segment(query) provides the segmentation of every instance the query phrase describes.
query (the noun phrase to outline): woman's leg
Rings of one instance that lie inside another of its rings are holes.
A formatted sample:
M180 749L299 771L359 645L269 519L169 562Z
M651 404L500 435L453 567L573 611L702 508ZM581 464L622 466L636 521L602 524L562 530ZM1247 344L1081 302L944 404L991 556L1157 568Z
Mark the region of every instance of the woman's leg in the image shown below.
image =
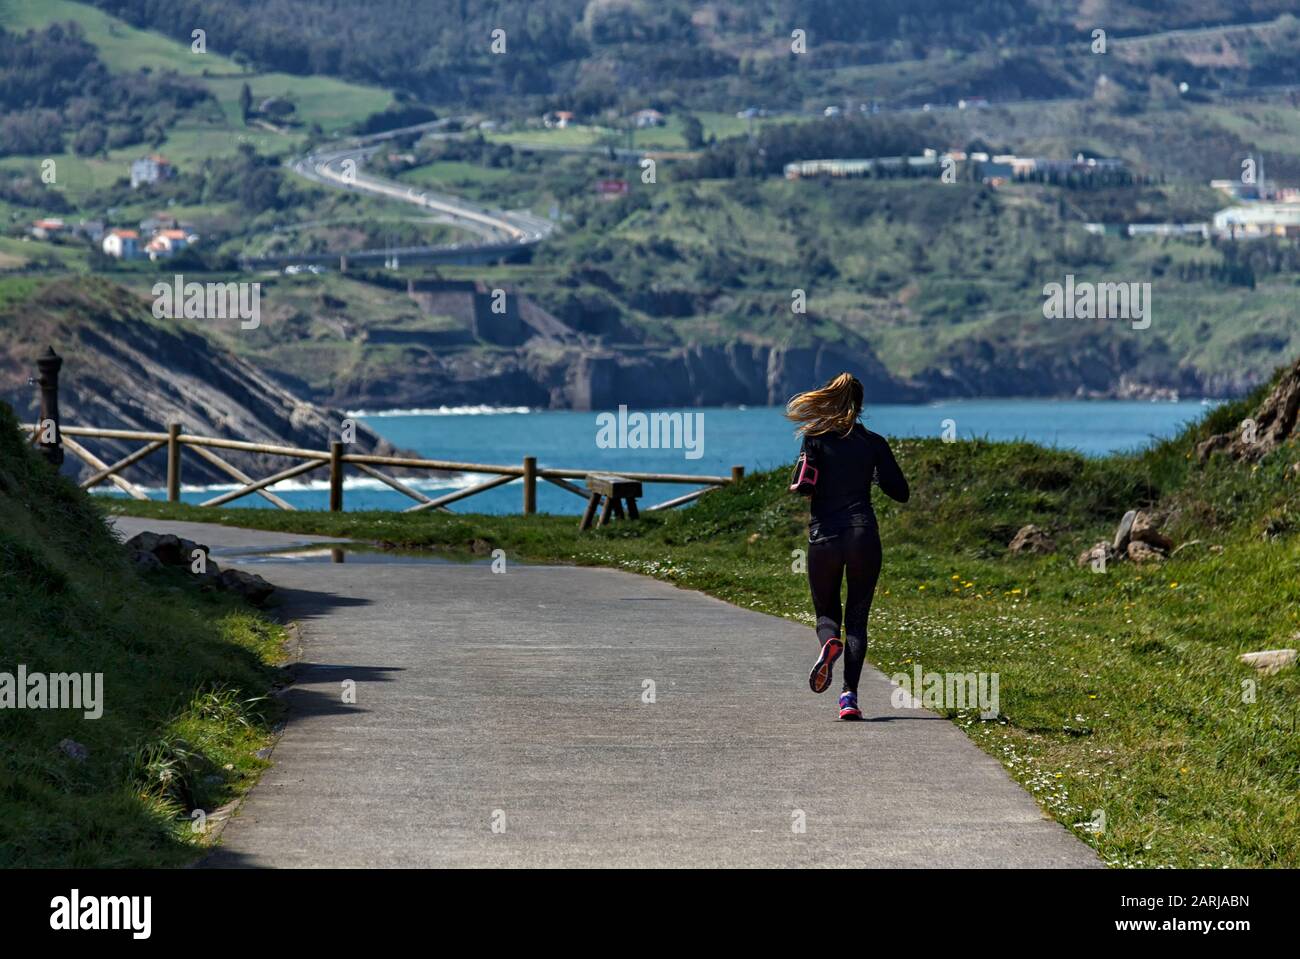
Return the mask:
M846 647L843 690L856 693L867 650L867 624L875 588L881 568L882 554L878 531L873 527L855 527L842 533L845 572L848 584L845 605L844 638ZM811 552L809 568L811 572Z
M832 636L839 636L842 622L841 595L841 585L844 569L842 534L833 536L821 542L809 544L807 556L807 570L816 620L816 632L819 648Z

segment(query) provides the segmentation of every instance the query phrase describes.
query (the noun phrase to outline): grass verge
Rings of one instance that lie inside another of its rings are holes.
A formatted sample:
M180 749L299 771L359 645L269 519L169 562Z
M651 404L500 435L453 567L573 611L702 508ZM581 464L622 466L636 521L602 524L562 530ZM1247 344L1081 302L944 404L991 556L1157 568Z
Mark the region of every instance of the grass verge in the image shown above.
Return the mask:
M271 695L284 638L281 627L223 594L200 594L180 571L142 574L135 570L105 524L97 503L25 449L9 408L0 403L0 867L139 867L184 865L210 844L207 816L241 796L266 765L257 753L271 744L278 707ZM29 675L78 674L87 677L80 708L31 708L37 687L27 684L24 708L19 708L18 668Z

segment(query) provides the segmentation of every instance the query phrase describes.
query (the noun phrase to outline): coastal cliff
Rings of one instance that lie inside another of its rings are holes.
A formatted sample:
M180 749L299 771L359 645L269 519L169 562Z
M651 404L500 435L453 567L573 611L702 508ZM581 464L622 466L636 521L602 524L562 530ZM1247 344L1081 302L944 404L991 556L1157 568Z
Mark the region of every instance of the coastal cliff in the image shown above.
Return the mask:
M183 326L188 322L154 319L146 302L108 281L89 278L63 278L29 286L24 295L0 302L0 399L10 404L22 422L34 422L39 410L39 392L30 379L35 376L35 359L50 345L65 359L60 378L61 417L64 424L144 431L164 431L169 422L180 421L186 432L265 443L324 449L338 434L344 413L297 397L256 366L213 344L209 338ZM282 457L223 451L223 457L250 475L265 475L291 465ZM165 482L166 458L157 452L129 468L126 477L146 486ZM184 484L227 483L231 478L195 456L183 458ZM82 444L104 461L113 462L142 445L132 441L85 439ZM362 424L356 425L355 451L394 454L394 447ZM88 475L91 470L70 454L63 469L71 475Z

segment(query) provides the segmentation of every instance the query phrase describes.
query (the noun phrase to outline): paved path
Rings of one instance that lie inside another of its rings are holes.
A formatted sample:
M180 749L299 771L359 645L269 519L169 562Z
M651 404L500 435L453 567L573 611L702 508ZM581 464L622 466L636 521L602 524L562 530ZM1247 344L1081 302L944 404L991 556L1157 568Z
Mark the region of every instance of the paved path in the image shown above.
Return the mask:
M952 724L928 711L892 709L887 678L868 667L860 692L866 723L838 723L833 692L814 697L805 684L815 645L807 628L652 580L610 570L514 565L495 575L488 564L269 562L264 557L245 565L281 587L286 613L302 622L305 646L289 696L290 720L266 771L207 864L218 866L687 866L1063 867L1100 865L1090 849L1044 815L1031 798ZM232 550L300 543L307 538L151 520L122 519L120 529L174 531L211 545L218 560L230 564ZM343 681L355 681L356 705L341 702ZM642 703L644 681L655 681L656 702ZM799 810L807 829L792 830Z

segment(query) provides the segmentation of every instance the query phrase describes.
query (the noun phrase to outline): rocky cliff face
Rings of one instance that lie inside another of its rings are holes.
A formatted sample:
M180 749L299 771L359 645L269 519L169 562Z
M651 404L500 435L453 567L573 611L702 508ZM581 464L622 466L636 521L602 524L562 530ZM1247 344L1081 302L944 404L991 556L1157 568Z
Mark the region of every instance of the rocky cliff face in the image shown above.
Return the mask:
M1077 322L1071 336L1041 337L1023 342L1010 335L962 340L952 346L943 364L924 368L910 382L927 399L990 397L1066 397L1138 399L1183 396L1233 397L1245 394L1267 379L1267 370L1241 370L1230 375L1205 371L1181 360L1174 349L1158 333L1129 338L1117 337L1108 321Z
M492 312L489 289L466 281L410 280L405 291L425 312L459 321L464 341L423 342L414 338L368 338L367 342L403 343L409 346L396 361L354 366L358 372L338 377L325 402L369 409L472 404L515 405L582 410L613 408L623 404L639 407L783 404L794 394L848 369L861 378L871 402L899 402L920 399L920 389L889 374L866 342L847 329L839 342L822 342L813 336L806 321L792 323L785 343L775 344L752 338L725 343L660 344L626 339L626 329L582 322L574 326L512 289L503 312Z
M284 303L263 325L258 338L227 337L232 349L291 389L320 403L368 410L481 404L565 409L776 404L847 369L863 380L870 403L982 397L1168 398L1174 396L1235 396L1251 390L1267 372L1245 366L1228 373L1200 368L1160 330L1122 331L1109 321L1074 321L1064 326L1039 322L995 324L944 342L942 349L919 349L905 372L884 366L865 327L824 315L816 317L754 309L716 324L698 322L709 302L682 303L671 290L625 290L602 271L587 269L552 287L539 280L523 288L495 289L480 281L367 274L349 277L314 299L286 289ZM612 294L643 306L651 319L633 324ZM719 326L726 321L736 331L730 343L720 338ZM659 322L677 313L691 314L689 322ZM917 326L915 337L943 335Z
M60 279L35 289L26 299L0 307L0 398L9 403L24 423L36 420L40 395L29 379L35 375L35 359L50 345L65 359L61 374L61 416L64 424L148 431L166 430L167 423L178 420L189 433L324 450L339 434L343 412L313 404L288 392L266 374L184 326L196 321L156 320L147 304L113 284L97 279ZM267 475L293 464L284 458L222 450L222 457L253 476ZM134 482L152 486L165 482L166 456L160 451L129 468L124 475ZM185 484L231 482L230 477L191 454L183 456L182 480ZM142 445L136 442L86 439L81 443L106 462L113 462ZM358 422L354 451L393 454L392 446ZM64 470L83 476L92 471L69 453Z
M923 394L915 386L892 377L869 350L830 344L801 347L743 343L665 347L631 346L580 346L532 341L525 348L509 351L411 351L400 366L387 369L382 377L349 377L338 381L331 402L368 409L478 404L513 405L579 410L639 407L783 404L794 394L848 369L863 380L869 402L918 401Z
M549 405L577 409L607 409L624 404L635 407L721 405L782 405L794 394L848 369L863 381L869 402L900 402L917 398L913 388L892 378L870 351L824 344L808 347L788 347L740 342L714 346L696 344L667 350L618 351L614 350L567 354L552 362L532 365L533 375L548 387Z
M793 319L781 342L750 335L727 343L666 344L634 340L623 326L605 324L583 304L562 310L567 320L512 290L507 314L496 315L481 308L489 293L478 284L413 280L408 294L428 312L458 320L462 327L449 333L399 336L388 331L370 332L368 343L406 346L401 355L355 363L314 397L322 402L369 409L481 404L570 409L671 406L783 404L790 396L846 370L863 380L869 402L919 402L938 399L988 397L1168 398L1174 396L1236 396L1255 388L1266 373L1244 369L1229 375L1208 372L1182 360L1158 332L1123 338L1110 326L1079 321L1068 331L1018 330L958 340L945 349L943 361L904 376L885 367L864 336L822 317L817 328L837 330L838 340L819 340L808 320Z
M1257 409L1235 431L1213 435L1197 446L1198 461L1204 462L1214 455L1221 453L1237 460L1254 461L1261 459L1288 440L1300 425L1300 360L1280 375L1276 384Z
M520 347L487 349L462 346L408 351L398 364L339 379L323 401L368 409L473 404L514 405L568 409L607 409L619 406L780 405L791 396L847 370L863 380L868 402L922 402L945 398L1012 397L1154 398L1241 395L1258 385L1264 374L1244 370L1233 376L1212 375L1176 360L1162 342L1127 344L1102 336L1060 345L977 340L960 343L942 365L927 366L911 378L892 374L863 340L792 345L745 342L672 346L612 345L602 341L579 343L535 337Z

